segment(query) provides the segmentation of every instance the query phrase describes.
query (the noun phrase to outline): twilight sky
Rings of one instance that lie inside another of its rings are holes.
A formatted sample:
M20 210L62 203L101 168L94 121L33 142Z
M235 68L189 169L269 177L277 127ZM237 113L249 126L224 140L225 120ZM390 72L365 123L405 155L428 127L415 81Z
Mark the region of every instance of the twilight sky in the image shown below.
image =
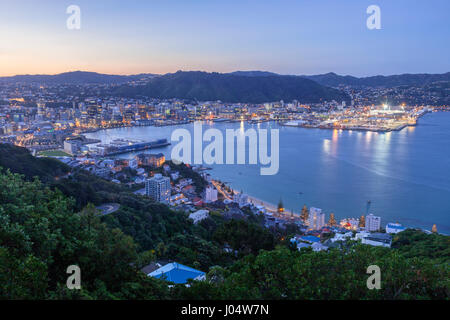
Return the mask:
M264 70L287 74L314 74L330 72L360 76L408 73L442 73L450 71L450 25L448 18L450 7L450 0L219 0L0 0L0 76L43 73L49 74L78 70L117 74L154 73L174 72L178 70L198 70L224 72L239 70ZM381 7L381 30L368 30L366 26L366 8L373 3ZM66 9L71 3L81 7L81 30L68 30Z

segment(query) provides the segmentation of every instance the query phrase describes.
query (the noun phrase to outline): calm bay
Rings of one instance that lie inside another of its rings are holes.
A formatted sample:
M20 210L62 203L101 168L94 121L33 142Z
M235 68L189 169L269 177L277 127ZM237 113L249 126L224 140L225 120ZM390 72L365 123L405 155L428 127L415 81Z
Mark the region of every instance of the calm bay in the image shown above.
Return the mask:
M382 133L353 131L311 129L281 126L273 121L259 124L239 123L219 123L205 122L203 128L217 128L224 133L226 129L239 129L258 128L279 129L279 172L272 176L260 176L260 165L206 165L214 169L210 172L213 177L230 184L233 188L276 205L281 198L287 211L299 212L303 204L321 208L328 214L333 211L337 218L358 217L366 214L367 200L371 201L370 212L381 217L383 225L389 222L398 222L409 227L417 227L431 230L432 225L436 224L439 232L450 235L450 113L440 112L424 115L416 127L409 127L397 132ZM188 129L193 135L193 124L159 127L133 127L109 129L86 134L89 138L101 139L104 144L116 139L136 139L148 141L163 138L170 140L172 131L178 128ZM175 143L165 148L147 151L149 153L163 152L168 160ZM136 153L120 154L120 158L132 158ZM204 142L204 147L209 143Z

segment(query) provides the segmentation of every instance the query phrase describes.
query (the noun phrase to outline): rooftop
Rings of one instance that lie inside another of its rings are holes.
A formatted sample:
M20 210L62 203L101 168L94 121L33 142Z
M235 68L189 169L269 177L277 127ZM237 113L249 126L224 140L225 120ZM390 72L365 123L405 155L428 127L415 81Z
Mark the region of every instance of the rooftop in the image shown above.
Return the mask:
M384 233L372 233L367 236L366 237L366 238L380 240L386 240L390 241L392 239L391 235Z
M164 279L168 281L173 282L177 284L183 284L187 283L188 279L195 279L204 276L205 274L204 272L182 265L178 263L169 263L154 271L147 275L155 278Z
M301 239L300 240L311 242L320 242L320 238L315 236L303 236L299 238Z
M404 230L407 229L399 224L389 223L385 226L388 228L402 230Z

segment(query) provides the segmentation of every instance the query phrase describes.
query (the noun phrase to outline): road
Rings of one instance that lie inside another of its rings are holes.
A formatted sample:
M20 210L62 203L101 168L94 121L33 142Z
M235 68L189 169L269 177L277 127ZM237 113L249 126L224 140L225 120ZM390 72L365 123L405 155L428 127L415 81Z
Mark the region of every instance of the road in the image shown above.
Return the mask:
M224 198L229 200L233 200L233 198L229 195L227 191L222 189L221 184L214 180L211 181L213 185L218 191L220 193L224 196Z
M103 204L97 207L96 208L101 211L102 215L108 215L117 211L120 207L120 205L116 203L109 203L107 204Z

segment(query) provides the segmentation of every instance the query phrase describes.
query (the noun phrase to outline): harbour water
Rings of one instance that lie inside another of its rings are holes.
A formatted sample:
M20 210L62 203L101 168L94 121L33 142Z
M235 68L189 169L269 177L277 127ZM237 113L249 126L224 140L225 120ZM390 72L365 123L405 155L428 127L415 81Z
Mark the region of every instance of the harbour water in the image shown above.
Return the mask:
M410 227L417 227L431 230L432 225L436 224L439 232L450 234L450 113L441 112L424 115L419 121L419 126L409 127L397 132L383 133L312 129L280 126L273 122L257 124L239 123L204 123L204 129L214 127L225 133L225 129L270 128L279 129L280 136L279 153L279 173L272 176L261 176L259 165L207 165L214 169L210 172L214 177L228 183L236 190L240 190L262 200L276 204L281 198L287 211L299 212L303 204L321 208L328 214L333 211L337 218L358 217L366 213L367 200L371 201L370 212L381 217L383 225L389 222L398 222ZM172 131L178 128L184 128L193 133L193 123L184 125L165 127L140 127L109 129L87 134L88 138L101 139L104 144L118 138L148 140L164 138L170 139ZM169 158L174 144L164 148L146 151L152 153L162 152ZM117 156L123 158L128 158L136 155L131 153Z

